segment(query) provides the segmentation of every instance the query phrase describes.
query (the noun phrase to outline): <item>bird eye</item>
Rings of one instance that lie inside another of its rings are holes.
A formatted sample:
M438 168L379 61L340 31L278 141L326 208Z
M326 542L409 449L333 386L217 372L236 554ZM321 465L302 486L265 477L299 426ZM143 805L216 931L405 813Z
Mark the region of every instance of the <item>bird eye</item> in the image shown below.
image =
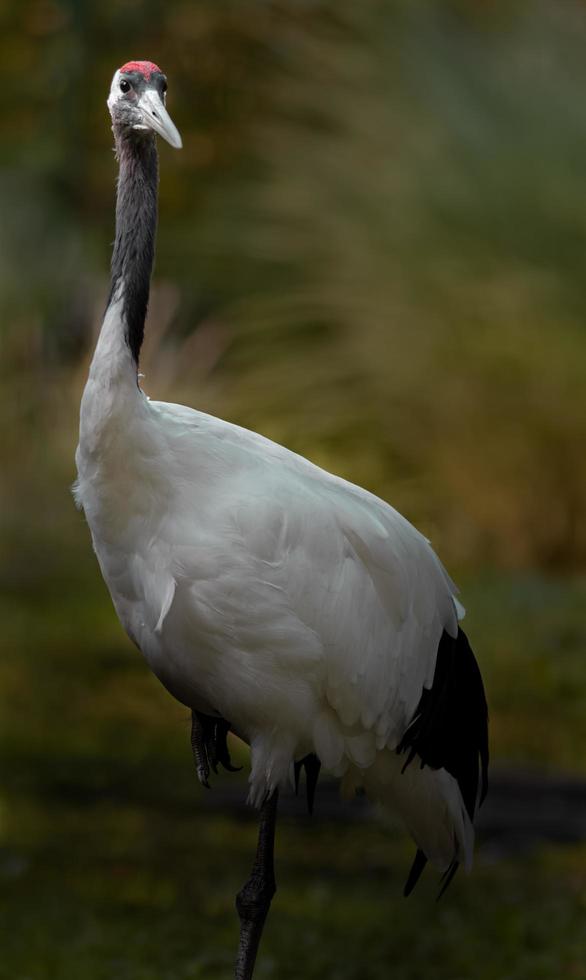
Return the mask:
M161 86L163 94L164 93L166 93L168 88L168 85L166 80L163 80Z
M120 80L120 88L123 93L126 93L130 91L131 87L130 83L125 79Z

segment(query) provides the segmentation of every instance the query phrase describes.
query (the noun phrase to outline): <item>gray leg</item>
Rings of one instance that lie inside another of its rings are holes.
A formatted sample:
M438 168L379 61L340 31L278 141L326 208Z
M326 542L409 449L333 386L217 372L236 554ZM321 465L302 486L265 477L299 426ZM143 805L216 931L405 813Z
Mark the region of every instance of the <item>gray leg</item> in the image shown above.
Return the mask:
M236 906L240 920L240 937L235 976L235 980L251 980L253 973L259 944L271 901L276 890L274 871L274 843L278 797L278 789L266 799L261 808L258 841L256 855L250 877L236 897Z

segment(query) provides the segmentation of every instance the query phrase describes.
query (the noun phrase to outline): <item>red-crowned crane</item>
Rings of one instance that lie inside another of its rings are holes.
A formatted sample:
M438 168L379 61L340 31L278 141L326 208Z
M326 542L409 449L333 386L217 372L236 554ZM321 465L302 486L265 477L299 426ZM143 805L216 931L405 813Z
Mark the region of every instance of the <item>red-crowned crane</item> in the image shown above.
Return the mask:
M410 892L427 860L444 873L444 888L459 864L471 865L474 814L486 791L488 755L486 702L478 665L458 621L461 612L453 585L427 540L387 503L260 435L186 407L149 400L140 387L138 369L153 260L157 214L158 163L155 133L178 149L182 141L165 108L167 78L153 62L128 62L115 73L108 98L119 165L115 234L109 299L82 400L75 495L86 516L99 564L121 623L166 689L192 712L192 744L199 780L207 786L210 766L230 765L225 734L234 732L251 747L250 802L260 808L259 846L250 878L236 898L241 927L236 980L251 978L259 941L274 889L273 848L279 787L305 768L310 805L320 767L342 780L346 790L362 790L391 807L402 817L418 848L405 890Z

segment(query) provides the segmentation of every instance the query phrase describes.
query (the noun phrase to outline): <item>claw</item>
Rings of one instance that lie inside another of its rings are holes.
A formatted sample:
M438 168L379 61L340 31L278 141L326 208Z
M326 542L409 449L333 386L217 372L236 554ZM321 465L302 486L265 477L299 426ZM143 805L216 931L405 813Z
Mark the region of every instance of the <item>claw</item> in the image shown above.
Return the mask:
M203 767L197 767L196 772L200 783L203 787L207 789L212 789L208 780L209 770Z
M227 772L239 772L243 767L237 767L232 765L227 743L227 735L230 729L229 724L222 719L215 723L214 738L215 759Z
M223 768L227 771L233 773L241 771L243 767L241 766L233 766L230 761L226 762L222 762Z

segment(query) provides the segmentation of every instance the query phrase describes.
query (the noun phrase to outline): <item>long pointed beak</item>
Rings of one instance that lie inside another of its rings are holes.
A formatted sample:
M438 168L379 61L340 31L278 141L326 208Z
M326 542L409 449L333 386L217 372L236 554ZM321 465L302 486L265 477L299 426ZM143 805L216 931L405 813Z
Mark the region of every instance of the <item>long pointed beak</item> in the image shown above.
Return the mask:
M180 134L172 121L158 92L154 89L146 89L140 98L138 106L146 125L160 135L173 147L178 149L182 147L182 142Z

